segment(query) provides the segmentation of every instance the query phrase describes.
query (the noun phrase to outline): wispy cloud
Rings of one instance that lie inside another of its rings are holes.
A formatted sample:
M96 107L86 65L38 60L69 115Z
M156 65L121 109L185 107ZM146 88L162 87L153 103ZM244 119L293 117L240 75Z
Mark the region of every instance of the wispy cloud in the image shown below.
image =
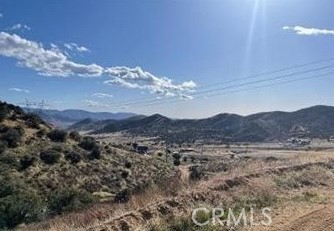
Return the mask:
M19 30L23 31L26 30L30 30L32 29L28 26L27 25L18 23L19 24L16 24L8 29L9 30L13 31L15 30Z
M3 14L1 12L0 14L0 18L3 18Z
M39 74L49 76L62 76L64 77L73 75L84 76L98 76L102 75L104 69L100 66L95 64L91 64L87 65L78 63L72 61L64 54L60 51L55 49L48 49L44 48L41 44L30 40L25 39L15 34L11 34L4 32L0 32L0 55L17 59L19 65L32 69L38 72Z
M334 30L324 29L315 28L311 28L300 26L285 26L281 29L286 30L291 30L298 34L299 35L334 35Z
M83 101L85 104L85 106L97 108L106 108L111 107L111 105L97 101L91 100L83 100Z
M26 93L30 93L30 91L26 89L18 88L10 88L9 91L12 91Z
M132 68L126 67L111 67L104 70L111 78L111 80L104 81L107 85L119 85L127 88L140 89L148 90L149 92L164 96L171 97L176 95L181 97L187 93L192 91L196 88L196 84L192 81L187 81L180 84L174 84L172 80L166 77L159 77L154 75L149 72L144 70L139 67Z
M95 93L91 96L99 98L111 98L114 96L111 94L99 93Z
M88 52L91 51L87 48L83 46L80 46L75 43L66 43L65 42L64 47L71 51L84 52Z

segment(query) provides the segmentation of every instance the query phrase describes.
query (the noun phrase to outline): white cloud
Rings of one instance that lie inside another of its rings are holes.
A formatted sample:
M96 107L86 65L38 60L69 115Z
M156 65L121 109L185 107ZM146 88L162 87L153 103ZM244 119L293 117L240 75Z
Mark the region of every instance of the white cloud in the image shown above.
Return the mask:
M281 29L286 30L291 30L295 32L299 35L334 35L334 30L322 29L314 28L310 28L299 26L285 26Z
M86 105L86 106L90 107L99 108L106 108L111 107L111 105L96 101L92 100L83 100L83 101Z
M28 26L24 24L19 24L21 23L17 24L16 24L8 29L9 30L23 30L21 31L26 30L30 30L32 29Z
M75 75L82 76L101 76L103 72L103 68L100 66L95 64L91 64L87 65L74 62L69 60L68 56L67 56L59 50L53 48L49 49L44 48L42 44L29 40L22 38L15 34L11 34L4 32L0 32L0 55L17 59L19 65L32 69L38 72L39 74L49 76L63 76L63 77Z
M88 52L91 51L87 48L83 46L80 46L75 43L66 43L65 42L64 47L71 51L84 52Z
M192 81L187 81L180 84L174 84L171 79L164 77L159 77L152 74L144 70L139 67L132 68L126 67L111 67L104 70L112 79L105 81L106 84L111 85L119 85L127 88L140 89L148 90L149 92L169 97L176 96L180 96L182 99L186 94L187 92L191 92L196 88L196 84Z
M3 14L1 12L0 14L0 18L3 18Z
M114 96L111 94L99 93L95 93L91 96L99 98L111 98Z
M156 76L147 71L146 71L139 67L132 68L126 67L113 67L105 68L94 63L92 64L83 64L72 61L70 56L66 52L61 50L58 46L52 43L50 44L50 48L46 48L40 43L23 38L18 35L5 32L0 32L0 56L8 57L16 59L19 66L25 67L36 71L38 74L48 76L59 76L63 77L74 76L92 77L97 76L108 75L110 79L104 82L105 84L122 86L127 88L138 89L166 97L178 96L182 99L189 97L187 94L195 90L196 84L192 81L186 81L182 83L176 84L169 78ZM111 97L111 95L100 93L95 97Z
M16 88L10 88L9 91L12 91L26 93L30 93L30 91L26 89Z

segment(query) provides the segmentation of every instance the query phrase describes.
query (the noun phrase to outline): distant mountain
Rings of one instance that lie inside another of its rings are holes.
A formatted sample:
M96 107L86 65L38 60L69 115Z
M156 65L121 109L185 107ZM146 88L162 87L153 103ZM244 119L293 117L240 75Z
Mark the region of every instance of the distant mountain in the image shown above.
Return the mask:
M315 106L293 112L279 112L281 111L259 113L247 116L242 116L234 114L221 114L205 119L171 119L158 114L146 117L133 117L117 121L114 120L101 122L99 127L94 121L89 123L92 129L94 123L96 124L94 133L109 133L121 131L126 131L134 135L155 136L159 136L172 142L179 142L205 139L206 140L231 141L252 142L256 142L274 140L283 140L292 137L327 137L334 136L334 107L330 106ZM80 125L75 128L80 130Z
M135 116L137 115L133 113L121 112L117 113L101 112L91 112L83 110L78 110L72 109L60 111L58 110L49 110L29 109L25 108L24 110L27 112L32 112L39 115L43 119L48 122L58 127L66 128L76 123L86 119L90 119L91 121L110 120L120 120Z

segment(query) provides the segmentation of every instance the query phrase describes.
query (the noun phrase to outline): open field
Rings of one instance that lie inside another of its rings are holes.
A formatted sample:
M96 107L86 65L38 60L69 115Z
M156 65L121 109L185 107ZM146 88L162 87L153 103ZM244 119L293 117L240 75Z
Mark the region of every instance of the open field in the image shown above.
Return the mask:
M175 176L163 185L153 187L142 193L133 196L127 204L102 203L85 210L56 217L46 222L25 226L17 230L48 230L52 231L61 230L82 230L96 231L119 230L228 230L232 228L225 225L210 225L203 227L199 227L193 224L190 219L194 209L199 207L214 208L212 207L231 208L237 215L242 207L258 209L269 206L272 223L269 227L263 225L253 226L240 224L232 230L329 230L333 227L334 189L334 157L332 148L329 144L320 149L318 145L308 148L287 148L279 144L258 144L246 145L234 144L229 146L223 145L219 146L207 145L188 146L187 151L181 155L188 157L186 161L181 161L181 165L175 168ZM194 166L202 175L197 178L192 175ZM153 150L162 151L163 145L158 146ZM177 147L179 151L185 147ZM250 213L246 209L246 214ZM107 142L106 138L102 141Z

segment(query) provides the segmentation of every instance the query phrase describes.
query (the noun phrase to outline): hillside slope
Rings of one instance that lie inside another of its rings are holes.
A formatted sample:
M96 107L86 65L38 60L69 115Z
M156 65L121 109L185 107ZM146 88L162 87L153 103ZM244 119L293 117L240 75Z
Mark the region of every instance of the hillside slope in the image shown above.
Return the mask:
M100 143L89 137L81 137L78 133L52 129L48 124L35 115L26 113L18 107L0 101L0 229L12 228L21 223L27 223L72 210L82 208L89 204L102 200L121 202L126 201L129 195L142 190L149 185L161 182L168 178L174 170L172 164L156 156L143 156L123 149L110 143Z

